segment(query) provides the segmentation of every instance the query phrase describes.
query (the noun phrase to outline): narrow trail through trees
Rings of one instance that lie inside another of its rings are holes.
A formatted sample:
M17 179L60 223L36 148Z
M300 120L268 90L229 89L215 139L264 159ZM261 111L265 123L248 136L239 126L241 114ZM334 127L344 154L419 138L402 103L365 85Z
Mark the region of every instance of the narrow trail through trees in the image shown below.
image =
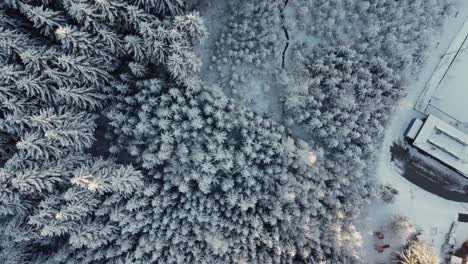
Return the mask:
M281 15L280 15L282 22L282 28L284 32L286 39L286 43L282 53L282 68L286 67L285 66L285 57L287 50L289 46L289 36L288 31L285 25L285 21L284 10L287 6L289 2L289 0L285 0L285 3L280 12L281 12Z

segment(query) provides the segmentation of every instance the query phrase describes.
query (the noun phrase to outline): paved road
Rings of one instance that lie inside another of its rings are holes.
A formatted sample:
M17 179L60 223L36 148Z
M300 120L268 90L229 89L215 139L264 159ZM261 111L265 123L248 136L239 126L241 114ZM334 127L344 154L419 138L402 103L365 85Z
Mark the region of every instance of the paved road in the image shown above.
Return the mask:
M449 169L441 163L439 164L432 162L425 162L425 159L430 158L424 154L419 152L415 154L410 154L410 145L402 143L394 143L391 148L391 160L401 171L402 176L412 183L425 190L448 200L459 202L468 202L468 179L461 175Z

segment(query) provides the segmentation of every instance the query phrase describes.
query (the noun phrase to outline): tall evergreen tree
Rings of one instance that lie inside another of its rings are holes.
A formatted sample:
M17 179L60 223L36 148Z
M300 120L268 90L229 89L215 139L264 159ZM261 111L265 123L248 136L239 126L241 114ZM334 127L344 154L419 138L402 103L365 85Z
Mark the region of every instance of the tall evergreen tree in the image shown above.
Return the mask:
M96 110L102 110L112 77L109 71L112 67L101 58L79 53L71 53L62 47L30 33L31 25L11 15L2 2L0 14L0 59L3 65L0 75L0 130L2 147L0 177L0 236L2 240L0 247L0 263L43 263L44 255L49 256L61 248L57 245L80 239L71 236L71 230L80 226L78 222L62 224L50 222L51 210L66 204L63 197L81 202L86 198L71 195L74 185L84 188L83 183L87 181L96 188L87 188L96 197L113 192L130 193L142 184L140 173L127 166L119 166L111 161L101 160L90 157L86 152L92 145L94 141ZM82 222L87 218L77 219L81 215L93 220L95 216L90 207L74 205L65 216L76 214L71 218ZM42 34L50 34L56 24L45 20L58 18L44 14L44 20L33 20L33 26L40 25ZM27 12L39 16L46 9L41 8L32 8ZM85 180L80 180L84 171L88 171Z
M155 7L172 6L179 1L166 1L146 2L122 0L116 1L105 1L83 0L77 1L65 0L44 2L32 0L16 0L7 2L8 7L17 11L28 20L44 35L61 44L68 53L90 57L100 58L109 67L108 71L114 71L127 65L119 66L118 61L123 62L132 60L146 66L163 64L174 78L179 78L182 82L185 77L198 71L200 66L200 61L192 51L192 45L201 40L207 35L206 27L197 13L182 14L178 16L164 16L162 20L150 11ZM170 13L180 13L171 11L166 10Z

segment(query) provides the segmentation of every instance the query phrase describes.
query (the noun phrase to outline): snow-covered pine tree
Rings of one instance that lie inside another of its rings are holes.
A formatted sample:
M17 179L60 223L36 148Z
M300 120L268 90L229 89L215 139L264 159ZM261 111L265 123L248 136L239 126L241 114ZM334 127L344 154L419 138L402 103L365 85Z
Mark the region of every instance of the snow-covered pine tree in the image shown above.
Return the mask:
M352 221L359 213L359 209L363 202L375 192L375 187L371 175L373 168L367 161L374 159L375 147L378 142L377 138L381 137L387 117L402 94L402 88L398 77L383 61L375 57L369 58L365 54L361 54L348 47L326 48L299 63L304 63L305 71L296 71L300 74L296 81L288 81L284 105L286 113L290 119L290 125L296 123L308 130L312 136L324 144L324 165L330 175L326 182L327 202L344 209L347 221ZM330 244L339 244L339 240Z
M402 264L435 264L440 263L440 258L434 252L433 248L429 245L423 241L419 240L414 240L409 242L401 252L397 252L393 263Z
M378 195L382 201L386 202L387 203L393 203L396 197L399 193L399 191L392 186L388 184L384 184L386 185L379 185L378 190Z
M152 194L152 219L157 219L147 230L132 257L144 263L216 262L281 263L299 259L330 260L340 262L356 260L348 245L337 246L340 237L352 234L351 222L358 212L355 207L363 203L365 195L369 195L365 182L359 186L338 184L336 179L343 171L331 170L336 166L323 159L320 149L316 149L316 162L311 164L305 156L309 152L307 144L293 141L284 128L275 124L263 116L248 111L228 100L217 89L194 80L188 85L174 85L158 79L138 81L135 90L123 89L118 102L107 114L118 138L112 150L118 153L123 151L134 156L135 162L147 170L147 174L155 178L158 191ZM155 246L147 251L147 244ZM196 243L198 250L193 250Z
M42 138L47 136L49 140L57 140L65 144L66 138L81 137L77 146L91 146L93 134L93 117L85 112L101 108L105 98L103 91L107 89L111 77L105 70L99 59L88 59L82 56L67 55L59 46L47 46L45 42L25 32L25 28L15 27L6 23L4 27L0 28L0 50L3 64L0 79L2 86L0 93L0 100L2 101L0 126L3 134L7 138L3 141L14 145L27 135L32 139L38 136ZM0 14L2 21L15 20L2 12ZM82 128L90 132L84 134L77 128L84 125L89 127ZM82 145L80 140L85 140ZM84 123L79 119L85 119Z
M135 234L129 229L150 220L140 219L137 208L142 204L134 204L138 198L142 196L143 180L141 173L129 166L118 165L109 160L96 159L82 154L78 156L72 154L58 158L50 158L45 161L20 152L8 161L1 170L0 209L0 221L5 229L3 236L25 252L22 258L26 258L28 263L76 263L77 259L84 258L79 263L94 263L104 258L102 254L106 249L117 257L124 258L124 254L128 253L124 245L134 239ZM13 249L6 247L0 247L1 253ZM130 222L138 219L142 222ZM124 248L117 251L119 246Z
M342 152L349 159L359 158L371 154L374 149L374 139L381 135L388 114L402 94L402 87L398 77L386 64L383 60L375 57L370 58L348 47L340 46L322 50L310 58L310 65L306 65L307 71L304 75L307 80L298 87L293 84L287 90L285 105L285 111L296 123L303 124L312 134L325 142L328 147Z
M356 145L325 159L320 147L293 140L287 130L261 115L248 111L229 100L214 87L207 86L192 76L200 64L190 47L207 33L197 13L171 17L159 13L176 13L160 3L184 3L180 1L129 1L83 0L75 1L7 0L1 21L5 31L0 37L1 60L6 65L1 74L1 99L5 104L1 117L2 143L11 149L4 154L0 176L0 240L0 260L12 263L289 263L295 260L336 263L358 263L353 247L343 242L351 239L356 232L352 223L369 193L369 184L359 157L363 151ZM116 138L110 152L134 157L126 160L142 170L142 174L129 165L118 165L113 161L96 158L84 153L93 141L95 112L104 105L108 106L106 112ZM319 100L332 100L339 111L322 115L316 110L317 121L327 123L322 138L334 133L341 127L335 116L357 123L346 110L355 107L356 102L344 96L334 99L322 95ZM359 56L345 50L329 56L329 60L349 70L350 66L341 64L348 56L354 59ZM333 89L341 81L334 71L322 84ZM369 80L369 72L358 67L356 73L362 80ZM332 95L351 95L348 87L341 93L334 90ZM22 18L22 23L13 22L10 13ZM365 96L366 84L357 83ZM339 150L339 143L330 140L330 145ZM258 57L265 57L268 52L262 49ZM268 21L266 11L261 21ZM384 81L379 87L389 88ZM313 150L314 161L308 159ZM266 35L266 42L275 41ZM106 103L104 93L111 98ZM17 85L23 94L14 89Z
M112 68L101 59L81 54L70 54L59 45L55 45L29 32L31 28L25 23L9 13L2 2L0 10L0 58L2 65L0 76L0 126L2 150L0 174L0 236L2 241L0 245L0 263L46 263L46 259L58 257L57 251L67 254L74 254L73 250L66 250L58 246L77 241L81 241L87 237L76 233L81 228L78 222L68 222L63 226L48 220L50 210L57 206L64 206L62 196L79 201L83 200L78 191L75 198L71 195L72 185L80 185L87 180L92 184L97 183L92 196L100 201L113 193L133 193L137 188L142 186L141 174L129 166L119 166L112 162L90 157L86 152L94 142L96 110L102 109L106 98L103 92L109 90L108 86L112 78L107 69ZM89 219L96 219L91 198L89 206L76 207L68 214L77 213L71 218L93 224ZM89 171L85 180L81 180L79 171ZM45 230L40 224L49 224ZM105 232L98 235L105 236L110 234ZM95 181L90 172L96 175ZM80 216L89 218L76 218Z
M100 1L88 0L72 1L68 0L54 1L16 0L6 2L9 8L17 11L27 19L43 34L51 39L59 42L67 52L83 56L99 58L109 67L108 71L114 71L126 67L131 60L147 65L164 65L174 78L182 80L200 69L200 61L192 51L192 44L202 40L207 34L207 30L197 12L173 16L165 16L163 21L147 10L151 10L156 7L167 6L163 9L175 9L176 4L183 5L182 1L128 1L124 0L116 1ZM179 13L179 11L169 11L169 13ZM120 65L118 61L127 63Z
M416 228L410 223L408 218L406 216L396 215L398 216L393 216L392 221L390 224L390 228L391 228L393 232L401 242L405 243L410 239L411 239L413 234L414 236L416 232Z
M120 166L111 161L92 158L84 152L93 144L96 116L92 112L102 109L113 87L132 87L133 78L139 78L147 74L155 74L148 65L171 65L167 70L182 81L199 67L198 59L191 53L191 44L205 36L206 30L198 14L192 14L170 18L163 21L126 1L52 1L18 0L1 3L0 57L3 67L0 79L2 86L0 98L2 102L0 126L3 144L0 197L0 236L4 242L0 246L0 261L11 263L95 263L99 261L122 261L134 255L135 243L139 241L143 228L152 223L148 207L151 201L144 197L142 175L130 166ZM125 72L128 63L129 74L121 73L121 80L115 80L116 71ZM152 195L156 189L152 186L146 192L147 196ZM181 57L172 60L169 55Z
M153 14L162 15L178 15L184 12L192 1L188 0L133 0L133 2L147 11Z

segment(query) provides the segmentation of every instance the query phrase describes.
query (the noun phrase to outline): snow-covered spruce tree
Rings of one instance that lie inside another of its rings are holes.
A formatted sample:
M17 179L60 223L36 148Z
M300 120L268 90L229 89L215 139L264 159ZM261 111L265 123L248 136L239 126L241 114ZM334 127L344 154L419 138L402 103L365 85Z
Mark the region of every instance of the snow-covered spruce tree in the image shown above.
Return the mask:
M182 79L196 71L199 66L199 61L191 50L191 43L198 41L206 35L206 30L198 14L190 14L173 17L167 17L162 21L152 14L145 11L151 9L153 2L143 1L65 1L9 0L4 3L11 14L15 15L19 14L24 18L22 23L29 21L34 29L28 26L27 30L37 30L54 43L60 44L54 49L59 49L64 56L59 57L58 62L52 62L70 71L70 75L82 78L92 83L70 84L70 80L58 80L57 94L62 95L67 104L78 103L91 103L100 101L92 97L103 96L96 93L92 88L101 88L102 83L94 83L103 81L102 75L106 76L105 81L109 82L116 70L124 76L126 72L130 71L139 77L149 74L155 74L156 68L158 72L167 71L175 78ZM47 75L40 80L49 82L46 78L67 78L69 75L53 76L56 72L46 69ZM54 58L55 51L47 48L51 43L42 42L44 52L49 52L44 57ZM122 80L112 80L112 86L117 87L122 86L122 82L133 81L122 78ZM21 59L27 59L34 63L36 58L28 51ZM2 142L10 142L10 137L2 134ZM90 64L95 68L87 69L83 62ZM172 1L159 1L169 5ZM36 91L43 92L45 91L36 87ZM112 89L104 89L108 94ZM73 99L68 98L73 93ZM25 41L30 37L24 36ZM35 109L29 108L34 113Z
M154 14L161 15L177 15L182 13L185 11L192 0L133 0L134 3L140 6L149 12Z
M0 129L2 146L0 176L0 263L46 263L45 258L60 256L54 253L58 250L64 254L74 254L73 250L80 247L77 243L87 243L94 233L107 226L107 220L99 218L95 208L105 197L118 192L125 194L133 193L136 188L141 186L141 174L133 170L131 166L119 166L110 161L99 160L91 157L84 151L93 145L96 115L91 112L102 108L106 97L102 92L107 90L111 76L106 70L111 68L102 59L88 56L71 54L58 45L54 45L30 33L31 27L23 20L9 14L2 2L0 10L0 60L2 67L0 74ZM86 181L94 187L87 189L92 192L86 196L72 187L73 184L82 186ZM108 240L120 229L108 226L114 233L100 233L95 235L94 242L99 243L99 235ZM72 209L64 209L64 217L60 214L51 214L65 205L73 205ZM84 233L82 223L98 226L94 230ZM61 250L62 245L71 246L71 250ZM84 200L90 204L80 204Z
M100 89L107 90L112 71L121 72L119 81L112 81L113 88L119 93L115 107L110 109L108 114L119 140L112 151L119 152L123 149L135 157L135 164L144 168L146 176L144 187L141 175L130 166L124 166L83 155L92 140L93 122L92 107L78 103L71 108L72 99L48 103L38 94L29 97L21 106L32 113L22 119L14 116L5 127L19 135L3 141L12 146L1 172L2 222L0 236L9 242L2 242L0 255L6 262L61 263L288 263L294 260L313 260L331 263L357 263L353 247L349 246L356 233L352 223L357 214L357 209L367 195L365 176L351 184L342 165L336 166L341 159L325 161L319 148L292 140L282 127L276 125L266 118L236 106L223 96L191 79L187 79L198 67L189 45L205 34L197 15L182 16L160 22L145 5L148 1L65 1L7 0L9 8L18 12L49 40L34 45L48 47L37 51L40 56L27 57L31 67L47 81L52 80L48 87L88 87L90 80L93 85L82 93L101 94ZM6 45L5 61L25 67L26 63L13 46ZM156 69L169 72L171 77L186 83L174 85L168 76L158 79L153 76ZM64 61L57 62L56 52L64 54ZM37 108L27 108L29 102L37 100ZM5 38L9 41L22 41L23 38ZM310 158L312 151L317 158L315 164ZM70 120L70 115L81 118ZM32 36L24 38L27 43Z
M380 199L385 202L388 203L393 203L396 197L399 193L399 191L392 186L388 184L384 185L379 185L378 190Z
M344 154L349 159L365 157L373 153L376 143L375 139L380 137L383 131L383 127L395 104L402 94L402 88L398 76L387 66L385 62L377 57L370 57L359 53L348 47L340 46L338 47L324 49L304 61L306 71L302 74L303 82L296 84L289 85L286 92L285 111L289 116L291 124L296 123L304 125L315 137L323 141L328 148L336 150Z
M133 203L142 192L143 180L141 173L128 166L118 165L111 161L94 158L80 154L63 155L58 158L37 158L24 151L17 154L9 160L0 171L1 190L0 188L0 216L2 238L6 240L0 246L0 259L3 263L93 263L100 258L95 255L110 254L118 255L125 251L126 244L136 235L130 230L129 219L124 216L128 213L133 221L140 218L132 214L138 214L138 204ZM18 262L4 262L7 259L12 258L18 254ZM82 258L88 261L78 262L74 260Z
M153 222L142 228L142 236L131 259L138 263L287 263L295 259L327 260L331 263L355 263L352 245L355 232L351 222L357 215L357 209L368 191L346 183L336 179L343 176L330 170L322 158L320 149L315 149L318 161L313 165L310 158L311 148L304 143L295 143L281 126L276 125L266 118L236 106L213 88L194 81L184 86L168 84L158 79L137 82L136 89L123 88L119 103L108 114L119 140L112 150L119 153L121 146L154 178L155 191L151 195L151 205L147 209ZM345 188L352 193L348 197Z
M8 0L7 4L9 8L16 10L33 24L42 34L59 43L69 52L90 57L98 57L106 61L107 65L115 67L109 71L125 69L129 62L135 62L139 64L142 71L154 71L154 66L161 65L175 78L182 79L198 70L200 66L200 61L195 55L192 50L193 43L199 41L205 37L207 33L203 22L197 13L191 13L178 16L164 16L162 20L150 12L153 8L161 8L161 6L173 6L177 3L183 5L183 1L129 1L125 0L115 1L105 1L84 0L76 1L66 0L54 1L22 0Z
M1 106L0 111L1 115L0 126L3 148L2 159L4 163L18 148L15 144L28 137L27 142L53 141L65 147L75 139L81 138L73 143L81 150L91 145L93 136L93 121L95 117L87 112L101 108L105 97L102 93L106 88L111 76L99 66L102 61L98 59L90 59L80 56L69 55L58 46L51 46L27 33L25 28L20 26L21 22L16 23L16 19L8 16L2 11L0 18L4 23L0 30L0 48L2 67L0 74L0 82L2 86L0 93ZM45 155L50 154L46 150Z
M394 216L391 223L390 224L390 228L400 241L405 242L407 242L410 237L416 233L416 229L409 221L409 219L405 216Z
M84 150L90 147L94 139L94 115L89 112L101 108L105 96L101 93L110 76L96 65L98 60L94 60L66 54L60 47L50 45L28 33L30 29L26 23L6 14L3 2L0 9L0 60L2 67L0 74L0 130L2 146L0 176L0 231L2 243L0 247L0 263L25 263L31 259L32 250L38 250L37 246L53 242L46 238L25 242L33 237L26 225L29 217L37 211L38 204L50 194L59 192L63 186L67 186L68 174L67 169L71 169L84 160Z
M423 241L418 240L414 240L409 242L401 252L397 252L395 258L394 263L399 264L436 264L440 263L440 259L434 252L431 246Z

